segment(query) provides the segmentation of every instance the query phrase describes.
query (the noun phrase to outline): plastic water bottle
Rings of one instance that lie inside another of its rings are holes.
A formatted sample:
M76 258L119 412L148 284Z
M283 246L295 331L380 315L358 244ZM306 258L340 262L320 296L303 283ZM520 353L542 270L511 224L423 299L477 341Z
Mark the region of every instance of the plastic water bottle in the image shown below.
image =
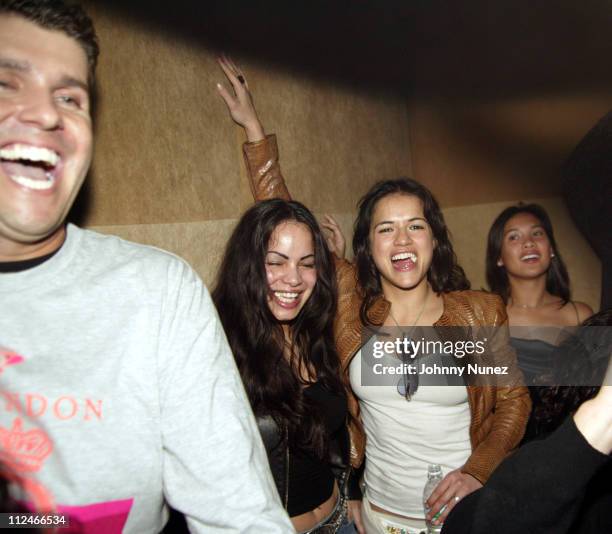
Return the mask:
M425 513L426 515L430 509L426 503L426 502L437 486L441 482L443 478L441 466L436 464L428 464L427 479L423 492L423 501ZM439 534L442 530L442 525L436 525L426 520L427 528L427 534ZM432 520L437 519L441 513L441 511L432 518Z

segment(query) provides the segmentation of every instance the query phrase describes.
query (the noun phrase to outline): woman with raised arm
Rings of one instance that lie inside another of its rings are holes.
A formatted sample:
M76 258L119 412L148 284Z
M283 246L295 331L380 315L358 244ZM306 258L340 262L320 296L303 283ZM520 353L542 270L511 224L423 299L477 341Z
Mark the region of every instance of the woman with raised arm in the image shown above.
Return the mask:
M469 284L456 260L440 208L429 190L414 180L398 179L376 184L360 201L353 242L355 265L337 258L336 267L339 296L334 332L342 373L351 386L348 403L351 420L351 458L354 468L359 467L367 455L364 477L366 493L360 508L353 506L352 510L360 533L400 532L417 533L427 527L422 498L429 464L440 464L446 474L427 501L427 520L439 526L458 501L481 486L493 470L521 439L530 405L527 389L518 385L522 380L516 367L514 354L507 344L506 314L500 298L482 292L468 291ZM500 327L491 348L497 362L504 363L509 373L505 387L479 387L470 385L419 387L411 381L395 388L362 385L361 368L364 327L395 326L428 327L460 326L467 332L478 326ZM266 136L256 114L244 75L225 57L219 62L233 88L232 93L219 83L218 90L228 107L232 118L246 130L248 141L243 147L254 199L290 198L280 171L275 136ZM333 233L338 249L342 248L342 238L338 226L328 219L326 225Z
M323 235L313 215L301 203L272 199L255 204L242 217L229 240L212 295L234 355L266 448L271 469L280 497L297 531L315 534L354 534L355 530L348 520L346 496L350 468L346 392L340 377L338 360L333 339L333 325L337 295L334 265Z
M556 242L551 221L545 209L536 204L519 204L505 209L497 216L490 229L487 242L486 269L487 281L492 292L499 294L506 304L511 336L510 340L517 353L518 363L530 388L533 407L523 442L543 437L551 430L547 422L550 412L548 388L536 385L547 381L550 386L555 365L554 356L556 348L564 338L563 329L578 326L594 312L584 303L571 300L569 276ZM563 419L568 413L556 414Z

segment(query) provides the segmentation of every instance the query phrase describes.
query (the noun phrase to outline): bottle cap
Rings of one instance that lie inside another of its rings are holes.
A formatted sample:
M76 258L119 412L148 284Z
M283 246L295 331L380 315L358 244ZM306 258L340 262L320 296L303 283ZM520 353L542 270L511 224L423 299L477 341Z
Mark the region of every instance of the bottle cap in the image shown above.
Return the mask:
M442 474L442 470L440 465L438 464L429 464L428 467L428 475L434 476L436 475L440 475Z

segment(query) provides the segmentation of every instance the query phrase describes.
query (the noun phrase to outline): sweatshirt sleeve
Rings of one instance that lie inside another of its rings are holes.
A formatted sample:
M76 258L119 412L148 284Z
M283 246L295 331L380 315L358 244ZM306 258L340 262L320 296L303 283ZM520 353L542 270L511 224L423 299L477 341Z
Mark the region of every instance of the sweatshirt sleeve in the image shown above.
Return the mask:
M158 365L164 494L169 504L184 514L190 531L196 533L240 532L257 534L295 532L281 504L271 476L262 442L224 333L207 289L194 272L185 264L179 261L168 273L168 290L160 321Z

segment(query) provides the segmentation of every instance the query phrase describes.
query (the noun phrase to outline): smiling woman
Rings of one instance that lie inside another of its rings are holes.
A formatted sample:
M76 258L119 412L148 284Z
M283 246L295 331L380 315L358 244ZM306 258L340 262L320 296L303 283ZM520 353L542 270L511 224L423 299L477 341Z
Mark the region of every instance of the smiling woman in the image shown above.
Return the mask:
M557 245L550 217L542 207L536 204L520 204L504 209L494 221L488 235L486 264L487 280L492 291L500 295L506 304L512 338L511 342L517 353L519 365L524 373L533 403L533 410L529 420L523 442L543 437L544 426L540 423L538 413L547 411L544 405L548 387L535 385L550 375L555 366L553 356L557 344L563 337L562 329L579 325L594 312L587 304L571 301L570 283L568 272Z
M309 227L302 223L291 221L286 221L277 226L270 237L265 261L267 281L270 292L268 298L270 310L276 319L287 327L287 323L295 319L311 296L317 280L313 238Z
M333 341L333 321L337 301L334 265L319 226L310 211L299 203L277 199L259 202L244 214L229 240L213 294L214 299L260 429L280 497L298 532L331 532L316 530L322 524L344 529L347 516L345 495L350 468L346 397L345 389L340 379L339 364Z
M536 280L540 283L544 282L548 296L555 296L557 301L567 304L569 300L569 280L566 267L558 251L550 219L543 208L535 204L511 206L501 212L491 226L488 237L487 260L487 279L492 291L497 292L508 304L512 303L512 286L516 291L521 287L515 285L521 280Z

